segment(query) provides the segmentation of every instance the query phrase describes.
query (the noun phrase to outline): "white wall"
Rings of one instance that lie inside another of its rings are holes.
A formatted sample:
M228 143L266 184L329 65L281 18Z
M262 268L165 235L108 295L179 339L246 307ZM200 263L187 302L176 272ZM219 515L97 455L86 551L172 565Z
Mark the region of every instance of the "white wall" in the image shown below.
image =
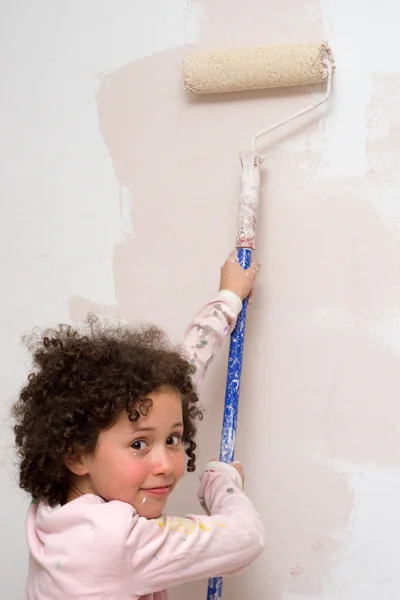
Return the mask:
M15 483L8 408L27 371L26 357L19 343L20 336L35 326L82 319L88 311L159 322L178 340L191 315L216 289L220 264L234 241L239 163L236 151L247 147L255 131L323 93L320 88L189 103L180 88L179 61L192 42L206 47L316 40L328 35L336 56L335 97L330 110L273 136L265 166L258 252L263 268L249 319L237 456L245 462L248 491L262 511L268 534L266 552L241 579L226 582L226 599L259 598L274 600L392 600L400 595L400 577L397 569L400 494L399 445L400 258L399 145L399 45L396 27L400 10L394 0L370 0L370 9L358 0L348 9L344 0L247 0L170 0L67 0L0 0L0 30L2 89L0 98L1 274L1 432L0 507L1 530L0 597L13 599L21 596L28 562L23 531L27 500ZM201 432L201 461L215 455L218 445L227 348L212 369L202 397L209 410ZM196 475L187 475L169 510L196 510ZM205 599L205 581L175 592L175 598Z

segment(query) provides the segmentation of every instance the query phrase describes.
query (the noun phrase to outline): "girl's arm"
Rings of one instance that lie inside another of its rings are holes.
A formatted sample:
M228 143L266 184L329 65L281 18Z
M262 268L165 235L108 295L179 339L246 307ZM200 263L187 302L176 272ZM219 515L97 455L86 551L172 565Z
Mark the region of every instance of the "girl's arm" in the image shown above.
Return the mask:
M194 376L194 381L196 385L200 384L204 378L208 367L221 347L224 340L233 330L242 307L242 301L251 293L260 265L256 260L246 271L238 263L235 250L229 256L221 269L219 292L218 296L202 308L188 327L184 339L184 346L190 361L196 366L196 372Z
M148 520L137 515L130 516L126 528L126 535L123 545L124 575L128 588L140 596L163 590L189 581L216 576L231 575L249 565L261 552L264 546L264 532L260 518L252 503L242 490L241 478L238 473L232 466L217 462L210 463L203 476L199 491L199 498L209 516L192 515L182 518L162 516L158 519Z
M237 318L242 306L242 301L235 293L229 290L221 290L217 297L203 307L198 313L195 318L187 328L184 339L184 346L190 360L196 369L193 379L197 386L202 382L209 366L221 347L226 337L231 334L236 324Z

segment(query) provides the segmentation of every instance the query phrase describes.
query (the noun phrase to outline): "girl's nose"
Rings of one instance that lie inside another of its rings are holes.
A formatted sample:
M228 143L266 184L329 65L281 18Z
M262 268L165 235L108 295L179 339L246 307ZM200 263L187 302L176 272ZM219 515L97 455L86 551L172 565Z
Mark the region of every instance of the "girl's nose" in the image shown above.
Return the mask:
M171 454L168 450L164 445L160 445L153 448L151 459L152 461L152 469L155 474L161 474L170 475L173 473L174 467L172 461Z

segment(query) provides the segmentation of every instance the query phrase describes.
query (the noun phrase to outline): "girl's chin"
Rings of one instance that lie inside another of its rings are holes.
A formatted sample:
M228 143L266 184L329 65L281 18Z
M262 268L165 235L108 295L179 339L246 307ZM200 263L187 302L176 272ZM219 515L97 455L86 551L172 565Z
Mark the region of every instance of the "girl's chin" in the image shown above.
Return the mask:
M136 512L140 515L138 516L148 519L156 519L162 516L162 512L158 511L145 511L141 510Z
M144 505L134 506L136 511L139 516L149 519L155 519L161 516L165 507L166 502L160 503L162 502L157 502L152 506L148 505L148 506Z

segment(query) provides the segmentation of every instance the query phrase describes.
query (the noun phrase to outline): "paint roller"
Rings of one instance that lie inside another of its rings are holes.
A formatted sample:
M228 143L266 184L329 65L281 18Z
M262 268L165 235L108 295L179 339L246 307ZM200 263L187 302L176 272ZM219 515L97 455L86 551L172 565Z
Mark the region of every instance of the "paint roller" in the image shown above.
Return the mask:
M335 67L332 53L327 43L307 43L265 47L243 48L210 52L203 52L185 57L182 64L182 72L185 91L192 94L215 94L283 87L301 86L326 82L326 91L323 97L301 110L259 132L253 137L251 150L240 153L242 172L236 239L237 258L242 267L246 269L250 266L254 249L260 188L260 169L265 156L256 151L256 143L259 138L303 115L314 110L327 101L331 94L332 77ZM234 459L235 441L237 422L244 341L248 299L245 299L234 330L231 335L230 342L220 451L220 461L231 463ZM219 600L222 596L222 578L214 577L209 580L207 600Z

